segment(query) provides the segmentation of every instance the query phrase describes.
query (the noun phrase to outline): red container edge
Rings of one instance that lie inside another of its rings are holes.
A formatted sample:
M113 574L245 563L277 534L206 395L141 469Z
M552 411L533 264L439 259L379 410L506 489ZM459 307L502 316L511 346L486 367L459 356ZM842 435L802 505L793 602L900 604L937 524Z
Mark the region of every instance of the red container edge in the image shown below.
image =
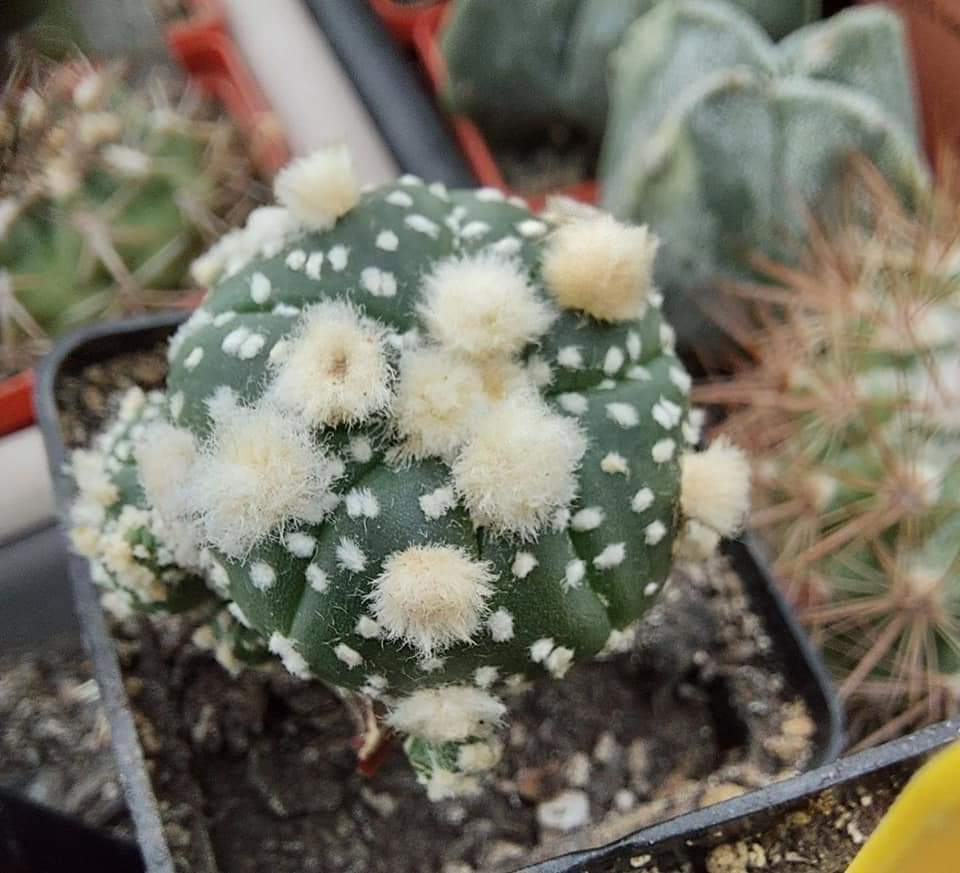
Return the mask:
M391 0L369 0L370 4L386 26L395 40L405 45L413 44L416 27L426 24L438 24L443 15L449 0L439 0L428 5L404 4Z

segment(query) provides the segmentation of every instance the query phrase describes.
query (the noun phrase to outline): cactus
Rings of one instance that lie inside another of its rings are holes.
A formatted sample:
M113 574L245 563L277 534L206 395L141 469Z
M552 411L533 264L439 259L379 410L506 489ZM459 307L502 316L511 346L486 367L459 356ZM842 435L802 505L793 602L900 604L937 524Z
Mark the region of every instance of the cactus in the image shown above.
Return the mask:
M539 133L555 123L575 125L599 141L604 134L608 105L607 70L609 57L631 25L662 0L532 0L518 3L513 0L455 0L451 17L441 40L449 78L447 96L452 108L474 118L482 128L496 138L514 139L526 133ZM819 0L733 0L777 38L819 17Z
M820 233L799 267L770 266L775 287L750 289L768 328L739 336L754 356L754 366L733 380L700 389L702 399L735 407L723 430L750 445L756 459L754 523L778 555L776 568L807 613L834 664L846 695L873 706L869 720L899 727L956 713L960 699L960 494L960 374L956 345L960 330L960 273L956 241L960 220L954 200L937 196L916 215L906 212L874 168L861 171L844 220L829 236Z
M664 257L658 263L658 278L669 292L699 290L720 278L749 278L754 254L785 257L784 243L802 237L809 209L820 207L831 182L851 153L862 153L875 163L906 199L925 186L925 170L919 154L909 65L900 22L892 12L876 7L848 11L797 31L777 46L745 15L727 4L705 0L666 0L637 22L614 56L610 118L600 167L603 206L619 217L649 223L666 242ZM681 318L685 308L676 305L676 326L682 337L697 336L704 319Z
M746 507L748 466L739 451L723 442L698 455L699 418L688 411L689 378L673 351L673 336L650 280L657 241L647 232L588 209L539 218L495 190L453 191L412 178L361 194L345 151L335 147L291 164L276 178L277 206L204 256L202 271L219 276L207 299L171 341L167 397L170 421L146 428L135 452L146 497L186 548L198 544L208 551L204 567L237 619L256 630L292 673L382 702L388 726L408 737L407 751L434 798L475 790L480 762L496 763L495 731L506 711L494 690L529 678L562 677L572 664L615 644L655 598L669 574L675 542L711 543L737 530Z
M0 325L2 340L0 367L10 371L29 365L51 336L84 321L172 302L184 286L190 261L225 225L225 221L242 220L248 207L250 169L231 124L201 120L193 98L185 97L178 106L170 106L155 85L155 96L147 101L125 87L114 70L81 73L73 66L16 76L0 106Z

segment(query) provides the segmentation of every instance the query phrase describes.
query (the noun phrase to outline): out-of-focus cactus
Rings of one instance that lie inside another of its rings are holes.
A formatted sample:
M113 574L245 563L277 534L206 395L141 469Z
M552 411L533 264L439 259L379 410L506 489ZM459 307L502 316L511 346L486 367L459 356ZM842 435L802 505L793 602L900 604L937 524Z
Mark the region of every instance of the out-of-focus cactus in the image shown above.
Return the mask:
M753 354L756 364L733 381L702 387L701 398L734 407L723 430L750 447L755 459L755 513L753 522L777 554L776 568L807 615L838 671L844 693L872 706L872 726L899 710L902 727L955 714L960 706L960 339L960 219L952 191L915 215L908 214L875 170L865 170L852 194L846 220L818 239L798 266L770 266L771 287L750 287L767 328L749 330L738 337Z
M892 12L876 7L852 10L797 31L776 46L750 18L728 4L704 0L665 0L634 25L614 57L610 118L600 167L604 207L624 219L648 222L667 243L656 273L667 291L700 289L720 278L748 276L753 255L780 256L804 234L810 209L820 208L825 194L852 154L861 153L875 163L903 197L912 198L926 182L924 163L919 156L910 71L900 22ZM683 335L695 336L703 318L682 319L677 305L677 326Z
M1 329L0 364L5 371L29 365L51 335L84 321L170 303L187 283L187 267L206 242L243 217L250 205L251 169L232 124L201 119L195 99L186 96L174 107L164 99L158 84L150 99L127 88L113 70L81 73L74 65L34 74L16 75L6 88L0 107L0 320Z
M632 23L659 4L660 0L454 0L452 16L441 40L449 77L447 96L453 109L473 117L485 131L498 138L515 139L525 133L540 133L552 124L563 123L577 126L599 142L606 124L608 101L608 59ZM777 38L819 17L820 0L732 0Z
M555 224L493 190L453 191L411 177L361 195L347 154L338 147L295 162L276 178L278 200L266 236L257 218L202 260L202 270L222 277L171 343L167 398L170 422L144 429L135 451L147 501L164 518L181 549L206 549L202 567L238 620L258 631L291 672L384 702L389 726L408 736L407 750L434 798L475 790L478 773L497 762L494 734L506 711L495 690L527 678L562 677L572 664L614 644L653 601L667 578L678 539L709 545L738 529L747 505L747 464L738 450L723 442L696 454L700 423L687 407L690 379L673 352L673 336L650 280L658 242L643 228L624 225L597 211L582 211Z

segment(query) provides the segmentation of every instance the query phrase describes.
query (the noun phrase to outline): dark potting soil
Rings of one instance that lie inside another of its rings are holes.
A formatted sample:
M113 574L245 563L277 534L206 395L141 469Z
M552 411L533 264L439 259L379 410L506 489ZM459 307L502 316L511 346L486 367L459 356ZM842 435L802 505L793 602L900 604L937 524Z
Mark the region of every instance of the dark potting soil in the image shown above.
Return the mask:
M508 870L538 859L605 842L641 827L787 777L807 765L815 726L804 706L787 688L760 620L751 610L740 580L719 557L704 567L678 568L660 603L645 618L634 650L611 660L576 666L562 682L542 682L511 700L505 754L488 791L476 799L430 804L398 750L371 779L357 774L354 750L355 723L340 700L318 683L297 682L278 666L232 678L190 642L193 628L187 618L140 619L115 626L118 652L168 839L179 868L192 873L288 873ZM63 433L68 446L85 445L109 415L112 396L132 383L159 388L167 369L162 349L122 356L63 378L57 390Z
M598 151L596 144L566 126L557 125L535 140L520 142L490 142L494 158L507 185L520 194L533 195L559 190L596 178Z

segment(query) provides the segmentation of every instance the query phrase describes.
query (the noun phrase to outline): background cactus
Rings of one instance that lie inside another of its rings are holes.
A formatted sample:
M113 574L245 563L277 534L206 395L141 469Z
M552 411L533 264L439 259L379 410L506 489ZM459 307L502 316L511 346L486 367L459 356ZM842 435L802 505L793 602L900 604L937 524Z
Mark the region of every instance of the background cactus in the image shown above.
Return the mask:
M750 18L728 4L703 0L665 0L635 24L614 56L610 118L600 167L603 206L619 217L648 223L667 243L656 274L667 290L699 290L720 278L748 278L753 254L781 257L805 232L809 209L822 209L824 195L852 152L865 154L907 199L925 184L925 170L918 152L911 75L900 22L892 12L878 7L851 10L797 31L776 46ZM697 337L704 321L677 302L676 326L683 336Z
M542 134L544 129L560 122L578 127L598 142L604 133L608 103L608 57L632 24L661 0L534 0L520 3L509 0L454 0L452 15L442 37L442 45L449 76L447 96L453 109L473 117L485 131L496 138L515 139L526 133ZM733 0L777 38L820 16L820 0Z
M506 710L493 691L528 678L563 676L572 664L616 643L656 596L669 574L675 542L688 524L700 525L689 537L701 544L736 531L746 507L747 469L740 452L723 443L695 455L700 423L686 408L690 380L673 351L673 336L650 280L657 241L645 231L589 210L547 220L494 190L452 191L408 177L361 195L345 151L335 148L293 163L278 176L270 235L256 221L203 259L203 270L224 275L171 343L167 396L170 421L146 428L135 450L146 501L168 522L182 552L205 548L204 570L239 621L257 631L291 671L388 704L387 724L410 738L407 750L434 798L476 789L476 771L496 763L494 732Z
M84 321L169 303L187 284L187 267L203 245L249 211L252 171L231 124L202 120L196 100L188 96L171 106L158 82L153 83L149 100L124 86L117 71L82 72L76 65L38 71L18 72L8 84L0 108L0 308L2 369L10 371L29 365L51 335Z
M778 556L776 568L820 635L839 672L844 693L867 706L866 728L883 727L876 740L916 723L956 714L960 698L960 382L956 339L960 336L960 271L957 202L944 191L917 216L906 213L875 170L864 170L849 200L846 219L829 235L818 235L799 268L771 266L774 287L748 289L768 327L738 334L756 363L733 381L700 388L702 398L736 407L723 429L750 447L756 458L754 527L759 528Z

